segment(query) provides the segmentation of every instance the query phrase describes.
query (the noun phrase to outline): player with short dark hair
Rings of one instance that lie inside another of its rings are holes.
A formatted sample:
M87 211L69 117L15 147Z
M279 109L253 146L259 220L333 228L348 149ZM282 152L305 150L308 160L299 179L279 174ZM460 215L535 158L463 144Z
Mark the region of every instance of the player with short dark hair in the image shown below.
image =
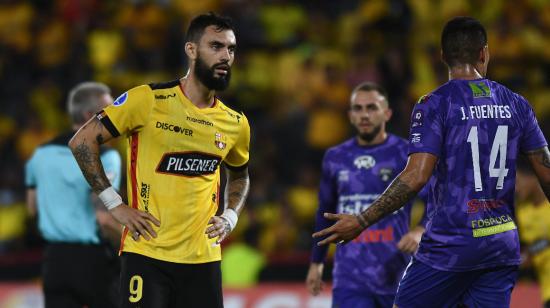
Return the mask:
M471 307L507 307L516 281L520 257L518 236L514 213L514 192L517 156L521 153L526 154L546 195L550 200L550 152L532 108L524 98L505 87L486 78L489 54L485 31L480 22L470 17L457 17L447 22L442 33L442 57L449 69L449 81L431 93L421 98L413 110L411 121L409 160L405 169L374 204L359 215L325 214L336 221L336 225L317 233L313 236L329 236L321 244L350 240L363 230L402 206L424 186L433 173L435 180L430 182L428 204L428 222L417 253L409 265L399 286L395 302L397 307L455 307L458 303Z
M366 82L357 86L351 93L349 115L350 121L357 131L358 135L326 151L322 166L322 174L319 192L319 208L317 212L315 230L320 230L331 225L332 221L323 217L323 212L331 212L357 214L369 207L372 203L387 187L399 172L404 169L407 159L407 141L386 132L386 125L390 118L392 112L388 105L387 92L378 84ZM409 232L412 203L408 205L382 220L370 229L364 231L349 244L337 246L334 260L333 283L333 307L364 307L392 307L398 283L409 260L411 254L415 252L424 229L423 222ZM321 289L323 264L329 247L313 245L311 263L306 282L307 287L311 294L317 295Z
M229 84L236 46L235 33L228 19L215 14L211 13L195 17L190 23L185 50L189 65L188 75L171 82L138 86L124 93L83 127L70 142L73 153L89 183L116 219L125 226L121 244L121 307L223 307L220 266L221 254L220 244L235 227L249 190L248 168L250 129L247 119L244 115L231 109L215 96L215 91L224 90ZM107 182L97 155L98 145L122 134L128 139L128 207ZM220 216L215 216L220 203L220 167L223 163L227 171L227 207Z
M36 149L33 155L26 165L27 205L31 216L38 216L38 228L46 243L42 268L44 294L46 307L115 307L115 288L118 271L117 260L102 231L118 232L120 237L120 229L114 231L108 226L117 225L104 209L94 207L92 193L67 145L68 141L81 126L97 112L113 102L109 89L106 85L95 82L83 82L74 87L68 96L67 107L72 123L72 131L63 134ZM108 181L116 188L120 187L121 159L117 151L102 146L99 150L99 158L104 165Z

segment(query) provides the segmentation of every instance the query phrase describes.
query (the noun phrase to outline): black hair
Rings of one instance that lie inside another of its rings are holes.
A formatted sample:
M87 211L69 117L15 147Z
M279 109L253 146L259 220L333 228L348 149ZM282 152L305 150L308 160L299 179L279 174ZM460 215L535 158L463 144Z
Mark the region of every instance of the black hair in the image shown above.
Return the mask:
M373 91L377 91L380 95L384 97L384 99L388 105L389 107L388 94L388 93L385 88L378 84L373 82L363 82L355 87L352 92L352 95L359 91L366 91L364 92Z
M478 60L480 50L487 45L487 34L485 29L479 21L471 17L462 17L455 17L447 22L442 32L441 39L441 46L443 59L448 66L451 67L461 64L476 64Z
M188 28L186 36L186 42L191 42L198 43L204 33L205 28L212 25L216 27L216 31L230 30L234 31L231 19L227 17L219 15L213 12L208 13L199 15L192 19Z

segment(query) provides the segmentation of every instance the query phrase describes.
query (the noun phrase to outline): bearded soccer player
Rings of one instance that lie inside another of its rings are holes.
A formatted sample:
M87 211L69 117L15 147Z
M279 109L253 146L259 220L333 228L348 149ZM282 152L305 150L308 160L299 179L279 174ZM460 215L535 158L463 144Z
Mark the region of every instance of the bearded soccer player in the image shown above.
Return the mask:
M357 86L352 92L350 101L349 120L358 132L357 136L327 151L323 160L321 184L319 194L319 207L316 219L316 230L320 230L329 226L333 222L323 217L323 212L334 212L352 214L357 214L369 207L374 200L379 196L400 171L404 169L407 159L407 141L386 132L386 124L392 113L388 105L387 93L380 85L366 82ZM370 229L363 232L347 245L337 245L333 278L333 306L342 308L349 307L392 307L398 283L409 260L411 254L416 251L424 228L422 223L409 232L410 217L412 204L408 205L382 220ZM323 264L327 251L327 246L314 245L306 285L311 294L317 295L321 288Z
M456 307L458 303L471 307L508 307L512 290L516 281L520 256L518 235L514 214L514 193L516 161L519 153L526 154L537 176L547 198L550 198L550 152L531 106L524 98L498 83L485 78L489 59L486 31L479 21L469 17L456 17L444 26L441 39L443 60L448 65L450 81L419 100L412 112L409 157L406 168L372 206L358 215L326 214L328 218L338 220L333 226L313 235L326 237L320 244L352 240L363 230L402 206L424 186L434 172L435 181L431 181L428 202L428 222L418 250L400 282L395 301L396 307Z
M221 257L220 244L235 227L249 190L248 168L250 129L246 116L229 108L215 96L215 91L225 90L229 83L236 46L235 34L229 19L210 13L198 16L191 21L187 34L185 49L189 62L189 71L185 77L171 82L139 86L128 91L86 124L70 141L70 146L87 180L114 217L125 226L121 243L121 307L223 307L220 264ZM123 203L120 196L110 187L97 154L99 145L119 135L123 135L129 140L128 161L128 205ZM227 207L220 216L215 216L220 200L220 165L227 167Z

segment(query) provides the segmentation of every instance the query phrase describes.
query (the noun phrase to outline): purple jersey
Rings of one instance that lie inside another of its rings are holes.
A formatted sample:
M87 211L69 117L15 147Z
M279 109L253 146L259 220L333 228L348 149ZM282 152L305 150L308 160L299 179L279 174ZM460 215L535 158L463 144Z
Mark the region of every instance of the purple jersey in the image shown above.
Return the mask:
M407 141L388 133L385 143L373 146L360 146L354 138L328 150L323 161L319 198L320 203L316 219L316 232L335 223L322 217L323 212L356 214L366 209L377 199L396 176L404 169L407 159ZM333 288L361 290L371 293L384 295L395 294L399 280L411 256L400 252L396 246L401 237L409 231L411 205L409 204L364 231L357 238L345 245L337 245L333 275ZM327 246L318 247L314 242L312 262L323 263L327 250Z
M420 99L412 112L409 153L431 153L439 158L429 187L428 204L428 222L416 258L422 262L437 269L452 271L465 271L507 265L520 264L519 243L514 214L515 163L519 153L540 148L547 145L532 109L524 98L495 82L485 79L473 80L451 80L432 93Z

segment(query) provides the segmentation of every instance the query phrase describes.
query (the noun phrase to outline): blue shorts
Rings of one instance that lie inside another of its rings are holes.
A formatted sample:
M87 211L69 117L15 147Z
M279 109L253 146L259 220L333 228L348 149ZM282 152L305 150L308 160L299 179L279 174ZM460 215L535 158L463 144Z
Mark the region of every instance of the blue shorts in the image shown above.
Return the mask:
M364 308L392 308L395 295L382 295L374 294L367 292L359 290L341 289L338 288L333 290L333 299L332 308L355 308L359 307Z
M468 308L483 307L497 308L510 306L511 294L518 276L518 266L505 266L462 272L453 272L434 269L413 258L407 268L399 285L395 300L395 304L400 308L421 307L456 307L460 304L466 305Z

